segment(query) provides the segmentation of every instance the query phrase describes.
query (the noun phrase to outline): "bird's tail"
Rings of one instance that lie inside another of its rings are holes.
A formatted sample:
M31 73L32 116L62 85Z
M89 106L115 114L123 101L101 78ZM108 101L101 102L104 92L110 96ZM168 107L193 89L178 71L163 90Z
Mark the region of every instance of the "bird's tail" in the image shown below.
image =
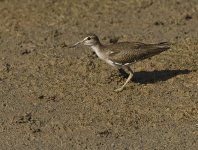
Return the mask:
M171 44L167 42L160 42L162 43L155 44L156 48L164 49L165 50L169 49Z
M143 50L141 55L143 59L145 59L161 53L162 52L163 52L169 49L171 45L170 43L166 42L161 42L163 43L151 44L146 45L145 49Z
M153 55L158 54L169 49L171 45L170 43L166 42L161 42L163 43L151 44L152 45L148 46L148 50L152 56Z

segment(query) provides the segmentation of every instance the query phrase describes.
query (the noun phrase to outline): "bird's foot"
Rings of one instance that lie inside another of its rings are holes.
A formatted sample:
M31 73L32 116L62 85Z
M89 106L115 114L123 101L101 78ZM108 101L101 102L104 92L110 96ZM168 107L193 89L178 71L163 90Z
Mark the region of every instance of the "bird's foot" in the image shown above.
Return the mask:
M116 92L120 92L124 90L124 87L121 87L114 90Z

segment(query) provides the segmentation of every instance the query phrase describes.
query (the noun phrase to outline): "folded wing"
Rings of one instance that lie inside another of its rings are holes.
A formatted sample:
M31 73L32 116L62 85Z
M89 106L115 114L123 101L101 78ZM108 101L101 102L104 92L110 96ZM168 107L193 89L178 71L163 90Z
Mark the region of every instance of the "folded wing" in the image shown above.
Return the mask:
M136 42L132 43L126 42L114 44L107 49L112 49L109 54L108 57L112 62L123 65L125 64L129 64L134 62L148 58L160 53L169 49L170 48L170 44L166 42L162 43L154 44L147 44Z

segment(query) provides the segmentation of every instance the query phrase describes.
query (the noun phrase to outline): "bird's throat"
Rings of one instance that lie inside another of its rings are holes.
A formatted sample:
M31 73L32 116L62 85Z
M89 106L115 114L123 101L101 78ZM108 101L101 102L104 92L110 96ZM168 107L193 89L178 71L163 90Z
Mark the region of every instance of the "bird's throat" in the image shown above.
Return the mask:
M91 48L97 55L100 59L104 59L105 58L105 54L102 50L104 46L100 44L95 45L91 46Z

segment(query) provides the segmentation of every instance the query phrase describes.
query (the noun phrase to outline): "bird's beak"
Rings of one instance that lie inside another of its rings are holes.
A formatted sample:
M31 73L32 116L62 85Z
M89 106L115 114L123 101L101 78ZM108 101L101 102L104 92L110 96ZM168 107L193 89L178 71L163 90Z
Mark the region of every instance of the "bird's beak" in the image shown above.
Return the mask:
M83 41L80 41L72 45L68 45L68 48L73 48L79 45L80 44L81 44L86 40L81 40Z

